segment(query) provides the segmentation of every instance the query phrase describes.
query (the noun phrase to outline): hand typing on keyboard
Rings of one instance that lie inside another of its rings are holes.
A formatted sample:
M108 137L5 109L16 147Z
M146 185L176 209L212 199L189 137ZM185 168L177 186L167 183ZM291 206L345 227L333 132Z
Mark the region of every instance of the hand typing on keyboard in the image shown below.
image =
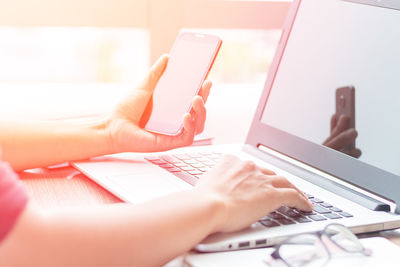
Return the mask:
M222 158L210 171L203 175L194 189L200 191L206 196L213 197L218 200L222 207L220 218L216 231L228 232L239 230L249 225L282 206L289 206L305 212L311 212L313 208L306 195L298 189L285 178L277 175L273 172L267 169L256 166L254 163L241 160L234 156L228 155Z

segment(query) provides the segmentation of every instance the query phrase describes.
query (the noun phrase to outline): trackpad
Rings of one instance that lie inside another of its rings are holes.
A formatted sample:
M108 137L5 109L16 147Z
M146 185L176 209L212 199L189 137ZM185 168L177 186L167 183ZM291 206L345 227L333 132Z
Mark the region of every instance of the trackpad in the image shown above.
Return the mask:
M120 197L129 202L136 204L145 202L155 198L167 195L176 192L184 190L170 179L172 178L168 175L148 174L140 173L142 174L133 174L117 175L107 176L107 179L114 184L119 187L118 194Z

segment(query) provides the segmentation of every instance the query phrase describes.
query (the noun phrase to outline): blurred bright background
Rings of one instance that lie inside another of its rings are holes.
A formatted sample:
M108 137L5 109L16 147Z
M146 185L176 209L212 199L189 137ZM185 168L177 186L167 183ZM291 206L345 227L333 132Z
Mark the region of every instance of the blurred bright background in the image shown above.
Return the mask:
M114 0L72 0L68 1L38 0L33 4L31 0L16 0L2 4L0 14L0 116L4 118L15 117L27 119L48 119L105 114L145 76L151 64L163 53L168 52L179 31L186 30L215 34L223 38L223 45L211 73L210 78L214 83L209 105L209 124L217 124L219 120L218 109L232 109L242 113L241 106L245 109L255 109L281 34L281 30L290 2L279 0L271 1L193 0ZM250 122L251 116L242 119Z

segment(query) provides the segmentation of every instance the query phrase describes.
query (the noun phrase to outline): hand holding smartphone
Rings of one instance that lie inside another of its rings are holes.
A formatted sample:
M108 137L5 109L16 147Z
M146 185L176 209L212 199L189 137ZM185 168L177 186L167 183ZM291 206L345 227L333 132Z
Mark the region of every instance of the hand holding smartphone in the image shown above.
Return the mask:
M217 36L184 32L178 36L170 52L170 56L168 64L154 91L152 100L153 102L150 117L144 128L149 131L169 135L176 135L180 133L183 127L183 118L184 114L190 112L193 97L198 94L210 70L219 51L222 41Z

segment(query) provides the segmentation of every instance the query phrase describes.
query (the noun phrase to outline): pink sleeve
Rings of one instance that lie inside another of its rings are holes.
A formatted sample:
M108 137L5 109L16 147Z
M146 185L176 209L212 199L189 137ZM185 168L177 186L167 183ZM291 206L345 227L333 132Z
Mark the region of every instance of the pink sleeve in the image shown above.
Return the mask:
M12 229L18 218L21 213L26 205L28 198L23 186L19 180L17 175L11 168L8 164L4 162L0 162L0 243Z

